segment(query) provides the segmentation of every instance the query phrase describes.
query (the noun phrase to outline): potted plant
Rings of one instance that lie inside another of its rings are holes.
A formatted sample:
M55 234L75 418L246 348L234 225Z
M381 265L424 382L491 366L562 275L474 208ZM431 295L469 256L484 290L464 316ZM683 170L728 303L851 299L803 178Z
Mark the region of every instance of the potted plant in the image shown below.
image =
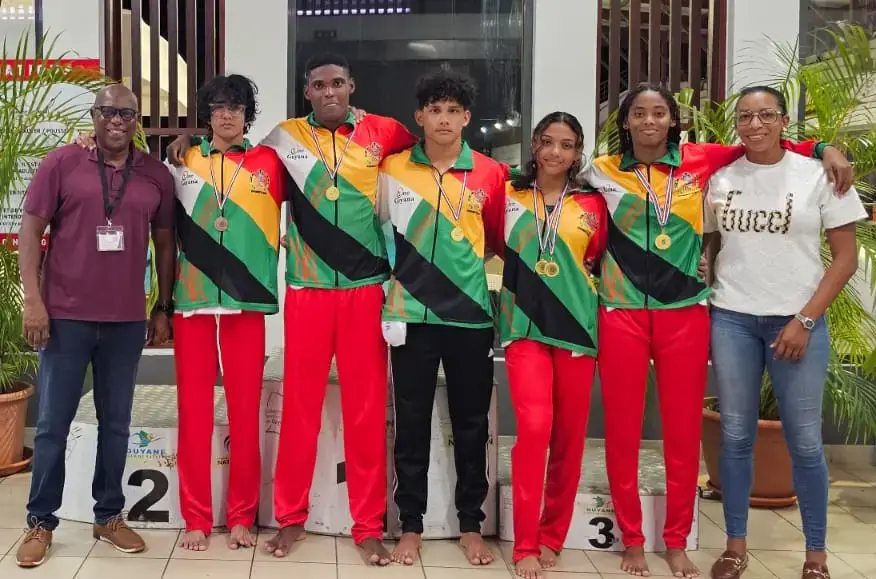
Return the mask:
M856 187L865 202L873 202L874 187L868 182L876 171L876 109L861 104L873 102L876 83L876 60L872 54L876 39L859 26L849 26L830 31L832 48L821 51L821 58L803 62L798 59L796 46L773 45L782 65L783 74L769 82L785 94L788 103L804 102L804 109L788 129L788 136L798 140L815 139L830 143L845 151L854 161ZM849 440L858 441L876 439L876 319L864 306L852 283L848 285L829 309L826 316L832 339L832 354L825 391L825 408L832 412L834 422L845 430ZM795 502L790 456L782 432L777 401L768 377L765 373L761 389L758 430L754 453L754 476L751 503L756 506L787 506ZM737 143L734 114L737 94L719 103L692 103L692 90L686 89L676 96L690 129L683 136L698 142ZM711 488L720 490L718 459L720 448L720 400L711 396L704 401L702 446ZM868 277L866 287L876 291L876 223L869 221L857 225L857 236L861 251L861 271ZM614 128L614 117L609 117L599 135L598 150L612 152L618 149L617 132ZM827 265L831 258L828 244L822 243L822 258Z
M90 103L80 97L86 91L95 91L106 84L106 80L97 72L72 67L64 62L65 55L52 57L54 40L50 43L40 38L44 59L33 66L24 65L29 53L29 35L26 31L18 42L14 51L8 51L5 41L2 48L2 70L9 71L0 82L0 210L4 231L0 231L0 357L0 477L22 470L29 462L29 456L23 447L24 427L28 399L34 394L34 387L26 382L36 369L36 355L22 337L22 320L23 302L15 235L25 187L30 174L43 157L61 144L68 142L76 132L91 125L88 113Z

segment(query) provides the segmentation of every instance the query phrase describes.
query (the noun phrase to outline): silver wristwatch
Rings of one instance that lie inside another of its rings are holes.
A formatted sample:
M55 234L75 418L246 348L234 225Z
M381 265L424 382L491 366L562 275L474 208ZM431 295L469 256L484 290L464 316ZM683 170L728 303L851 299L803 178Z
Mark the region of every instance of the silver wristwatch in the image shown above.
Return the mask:
M798 313L793 317L802 324L805 329L810 331L814 329L815 325L815 320L812 319L806 316L801 313Z

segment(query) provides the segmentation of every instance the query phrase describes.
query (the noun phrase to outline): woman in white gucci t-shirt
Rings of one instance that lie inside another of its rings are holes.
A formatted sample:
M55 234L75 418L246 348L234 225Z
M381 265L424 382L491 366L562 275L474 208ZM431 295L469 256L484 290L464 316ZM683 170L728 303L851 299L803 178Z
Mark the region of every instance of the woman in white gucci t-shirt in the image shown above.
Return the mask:
M727 538L726 551L712 567L713 579L736 579L747 564L746 530L760 387L764 369L768 370L779 404L784 433L790 450L807 551L802 574L804 579L828 579L825 550L828 478L821 437L822 400L830 352L830 339L823 314L858 268L855 223L867 215L854 188L843 196L835 195L820 162L785 152L778 142L788 122L786 102L781 93L769 87L751 87L742 91L736 109L737 130L746 148L746 156L716 173L710 181L705 213L706 243L718 249L714 264L711 322L711 356L719 393L722 434L720 467ZM833 257L830 267L824 270L819 248L824 231Z

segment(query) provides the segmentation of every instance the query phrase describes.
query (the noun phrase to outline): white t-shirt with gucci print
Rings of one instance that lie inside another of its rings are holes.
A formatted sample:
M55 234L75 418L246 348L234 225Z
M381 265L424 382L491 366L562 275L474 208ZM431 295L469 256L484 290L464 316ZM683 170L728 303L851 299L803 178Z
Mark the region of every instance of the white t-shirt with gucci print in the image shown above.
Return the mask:
M855 189L840 197L834 194L820 160L786 152L781 161L773 165L759 165L742 158L712 175L705 201L704 232L720 232L722 244L714 266L714 280L711 302L714 306L751 315L792 315L798 313L812 297L824 273L820 250L822 232L864 219L868 216Z

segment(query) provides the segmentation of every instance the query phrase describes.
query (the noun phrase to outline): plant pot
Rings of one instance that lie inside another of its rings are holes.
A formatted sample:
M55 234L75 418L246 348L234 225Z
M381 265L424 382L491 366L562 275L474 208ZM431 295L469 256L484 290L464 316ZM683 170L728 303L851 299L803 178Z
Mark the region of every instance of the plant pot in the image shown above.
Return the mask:
M33 395L34 388L31 384L17 383L18 388L10 393L0 394L0 476L7 476L23 470L30 463L31 457L24 454L24 430L28 399Z
M796 501L791 460L780 421L758 420L757 436L754 446L753 484L751 489L750 504L754 507L781 508L793 505ZM703 408L702 448L709 478L708 485L720 493L721 485L719 466L719 457L721 446L721 437L720 414L708 408ZM707 404L715 400L706 399Z

